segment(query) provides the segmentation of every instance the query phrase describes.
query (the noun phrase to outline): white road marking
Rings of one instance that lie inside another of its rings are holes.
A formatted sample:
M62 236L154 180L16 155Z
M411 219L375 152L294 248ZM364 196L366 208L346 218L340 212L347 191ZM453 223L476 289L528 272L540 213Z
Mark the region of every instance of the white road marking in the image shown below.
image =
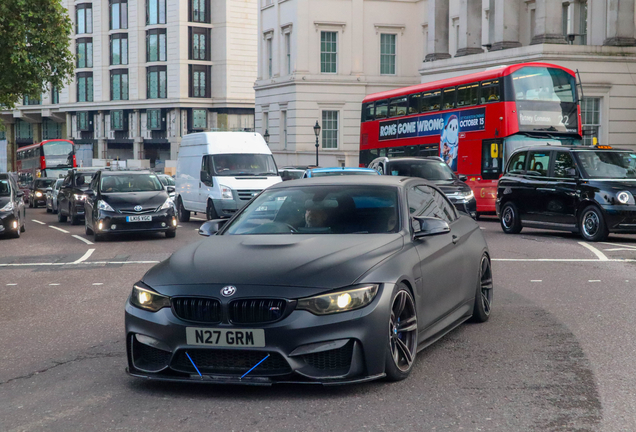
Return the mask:
M61 266L81 264L84 265L92 265L121 264L156 264L160 261L103 261L81 262L77 262L57 263L18 263L0 264L0 267L17 267L40 266ZM630 261L636 261L635 259Z
M612 248L608 249L604 249L604 251L635 251L635 249L629 248Z
M5 284L8 286L17 286L17 283L7 283L9 284Z
M578 242L578 243L592 252L602 261L607 261L608 257L604 254L601 251L585 242Z
M89 249L83 256L74 262L72 263L74 264L78 264L83 262L87 260L92 254L95 250L96 249Z
M50 283L49 286L58 286L61 284L57 283Z
M178 228L182 228L182 225L177 225Z
M50 228L55 229L61 232L66 233L70 233L69 231L53 226L51 226L49 225Z
M601 282L601 280L589 280L587 281L592 283L593 282Z
M605 242L602 243L613 246L617 246L621 248L627 248L631 250L636 250L636 246L626 245L628 244L620 244ZM608 250L610 249L605 249Z
M73 237L84 242L85 243L90 245L94 244L94 243L78 235L72 235L72 237Z
M100 286L104 284L102 283L94 283L91 285L96 286Z
M529 282L536 282L534 283L538 282L542 282L542 280L532 280Z
M46 225L46 223L36 220L33 220L31 221L42 225Z
M206 222L207 220L207 219L192 217L190 219L199 221L203 221Z

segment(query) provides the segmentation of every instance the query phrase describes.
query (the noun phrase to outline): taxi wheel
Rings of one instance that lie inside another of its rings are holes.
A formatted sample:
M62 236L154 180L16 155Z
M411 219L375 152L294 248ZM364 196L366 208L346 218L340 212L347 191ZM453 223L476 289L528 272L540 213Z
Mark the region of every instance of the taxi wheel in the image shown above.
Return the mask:
M590 205L583 210L579 219L579 231L581 235L585 240L594 242L606 240L609 234L601 209L593 205Z
M521 232L522 228L521 221L519 217L519 213L516 205L512 202L507 202L503 207L501 213L501 219L500 221L502 229L506 234L517 234Z
M88 222L86 218L85 220L85 234L88 236L93 234L93 232L88 226Z

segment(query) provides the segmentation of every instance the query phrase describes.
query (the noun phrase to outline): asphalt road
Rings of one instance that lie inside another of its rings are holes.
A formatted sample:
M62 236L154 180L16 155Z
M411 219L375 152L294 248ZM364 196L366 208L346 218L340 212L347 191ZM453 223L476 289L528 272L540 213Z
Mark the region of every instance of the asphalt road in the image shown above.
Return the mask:
M603 244L585 244L577 236L529 229L516 236L503 235L496 220L481 221L494 261L495 301L492 319L484 324L465 324L420 354L409 380L398 383L376 382L346 387L284 386L265 388L154 383L132 379L125 374L123 307L132 286L155 262L165 259L178 248L199 238L195 232L201 220L182 224L173 240L160 235L146 235L94 244L81 227L58 223L56 217L40 209L27 209L27 230L19 240L0 239L0 431L283 431L363 431L636 431L636 337L634 309L636 302L636 236L614 236Z

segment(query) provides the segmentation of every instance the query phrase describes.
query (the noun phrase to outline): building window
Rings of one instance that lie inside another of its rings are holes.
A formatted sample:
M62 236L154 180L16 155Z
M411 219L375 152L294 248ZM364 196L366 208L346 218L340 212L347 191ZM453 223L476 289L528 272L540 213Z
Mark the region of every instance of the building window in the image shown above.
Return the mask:
M115 69L110 71L111 100L115 101L118 100L128 100L129 97L128 92L128 69Z
M76 34L87 34L92 33L92 4L86 3L84 4L78 4L76 7Z
M321 73L337 73L337 40L338 32L321 31Z
M162 24L166 24L166 0L147 0L146 21L146 25Z
M167 98L167 66L153 66L147 68L147 99Z
M263 112L262 116L263 121L262 122L262 129L261 134L264 135L265 135L266 132L268 132L269 126L269 113L267 112Z
M82 72L77 74L77 102L93 102L93 72Z
M31 140L33 139L33 129L31 124L23 120L17 119L15 125L15 129L16 139Z
M128 11L127 0L110 0L110 30L123 29L128 29Z
M273 66L272 39L271 37L266 40L266 44L267 66L267 77L270 78L273 76Z
M39 105L41 104L41 100L36 98L32 98L27 95L24 95L23 98L23 105Z
M89 68L93 67L93 38L80 38L76 40L76 68Z
M189 97L201 97L210 98L210 67L203 65L190 65L190 86Z
M162 130L162 122L161 109L150 109L146 111L147 117L147 129L152 130Z
M198 130L202 130L207 128L207 110L203 109L192 109L192 129Z
M166 29L154 29L148 31L146 36L147 42L147 62L165 61L167 60L166 47Z
M189 27L190 51L190 60L197 60L210 61L210 29L203 28Z
M588 26L587 22L588 8L588 4L586 0L584 0L579 2L579 26L577 39L578 39L579 44L583 45L587 45L587 32Z
M396 34L381 34L381 47L380 70L381 75L396 75Z
M128 36L125 32L120 34L115 34L110 36L110 65L124 65L128 64Z
M281 111L281 139L283 146L284 149L288 148L287 147L288 140L287 139L287 112L288 111L285 110Z
M583 135L583 145L592 145L594 136L595 137L600 140L601 122L601 97L583 97L581 104L581 112Z
M59 89L56 87L52 87L51 94L51 103L54 104L59 104Z
M191 15L190 21L193 22L210 23L209 6L209 0L190 0Z
M286 71L288 75L291 74L292 69L291 68L291 35L289 32L284 34L285 50Z
M338 119L339 111L322 111L322 149L338 149Z
M82 131L86 131L90 130L89 116L89 112L78 112L77 115L77 126L78 130Z
M42 140L53 139L62 139L62 124L53 121L49 119L43 119L42 126Z
M123 110L113 110L115 111L110 111L110 124L111 130L113 130L120 131L125 130L124 125L124 118L125 114Z

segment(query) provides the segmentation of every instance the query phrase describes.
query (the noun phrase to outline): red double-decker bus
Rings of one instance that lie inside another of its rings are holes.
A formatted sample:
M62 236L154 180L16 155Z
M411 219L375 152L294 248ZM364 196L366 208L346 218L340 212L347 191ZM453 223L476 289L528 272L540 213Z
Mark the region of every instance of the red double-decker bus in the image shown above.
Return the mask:
M48 177L58 178L61 175L66 175L69 169L77 166L73 142L68 140L58 139L52 139L35 144L19 148L16 153L17 167L19 182L21 188L27 188L35 178Z
M360 166L366 166L377 157L422 156L439 155L457 174L468 176L467 182L475 194L478 214L495 213L496 185L508 156L519 147L540 144L581 144L581 123L575 73L569 69L546 63L525 63L491 68L486 71L369 95L363 100L360 145Z

